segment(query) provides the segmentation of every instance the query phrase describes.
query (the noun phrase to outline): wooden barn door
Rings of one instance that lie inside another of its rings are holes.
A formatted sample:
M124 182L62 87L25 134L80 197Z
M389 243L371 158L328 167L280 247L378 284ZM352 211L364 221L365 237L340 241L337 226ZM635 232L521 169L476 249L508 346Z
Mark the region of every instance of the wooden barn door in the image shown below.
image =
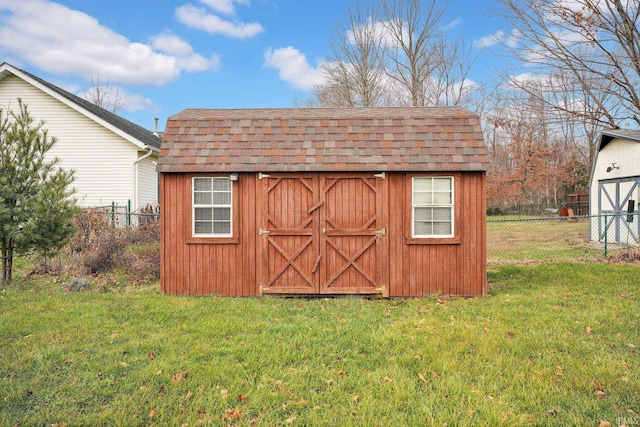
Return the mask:
M319 242L319 228L317 211L318 205L318 180L315 174L271 174L261 175L263 188L262 189L263 225L260 229L262 252L262 263L261 292L268 293L318 294L319 289L318 282Z
M382 175L364 174L277 174L260 174L262 182L262 216L260 232L261 258L259 262L259 279L262 293L310 294L385 294L386 290L382 283L383 255L382 244L385 233L382 216Z
M385 293L384 288L381 283L382 271L382 239L385 233L382 223L382 175L378 176L370 174L345 174L340 176L332 175L322 175L320 179L320 190L323 205L320 211L321 237L320 247L322 262L320 292L324 294Z

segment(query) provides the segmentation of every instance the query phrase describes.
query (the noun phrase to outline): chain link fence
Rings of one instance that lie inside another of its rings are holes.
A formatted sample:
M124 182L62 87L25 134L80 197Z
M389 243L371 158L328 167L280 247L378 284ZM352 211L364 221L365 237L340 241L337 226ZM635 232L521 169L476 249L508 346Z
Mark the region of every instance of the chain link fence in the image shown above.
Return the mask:
M636 251L640 233L640 218L638 214L619 213L615 214L544 217L489 217L487 224L487 257L489 265L496 264L584 261L601 260L620 251Z
M144 208L137 211L131 211L131 207L127 205L118 205L114 203L114 204L94 208L90 209L94 212L104 215L108 218L110 224L117 228L137 227L159 222L160 216L160 210L159 206L153 206L149 205Z
M489 216L486 224L487 230L487 261L489 265L602 260L623 251L640 254L640 249L636 249L640 240L640 213L626 213L595 215L577 215L565 216L565 212L553 207L527 205L527 209L522 209L515 215ZM158 207L153 208L149 207L137 212L130 212L126 206L114 205L91 209L106 217L111 225L120 228L155 226L159 223L160 212Z

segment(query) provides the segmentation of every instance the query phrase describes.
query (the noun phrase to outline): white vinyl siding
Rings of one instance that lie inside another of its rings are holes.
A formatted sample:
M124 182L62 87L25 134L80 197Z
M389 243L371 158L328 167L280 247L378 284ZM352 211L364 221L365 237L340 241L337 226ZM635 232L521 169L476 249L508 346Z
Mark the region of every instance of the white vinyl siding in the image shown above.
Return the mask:
M427 237L452 237L454 234L454 181L453 177L414 177L412 180L412 237L420 238Z
M109 205L113 202L120 206L126 206L129 201L134 205L136 198L134 180L134 163L137 159L140 148L88 117L18 77L10 75L0 81L0 107L4 109L17 109L19 97L26 104L31 115L36 121L45 120L44 128L48 130L48 136L57 138L57 142L47 155L60 158L60 167L76 171L73 186L76 191L75 196L81 206L88 207ZM145 184L140 184L138 204L157 203L157 188L152 196ZM149 165L145 164L140 169L140 176L148 176Z
M149 205L153 206L157 203L158 197L158 176L156 169L157 156L152 155L144 159L138 163L138 194L137 196L138 204L137 208L141 209ZM141 152L140 155L143 155L147 153Z

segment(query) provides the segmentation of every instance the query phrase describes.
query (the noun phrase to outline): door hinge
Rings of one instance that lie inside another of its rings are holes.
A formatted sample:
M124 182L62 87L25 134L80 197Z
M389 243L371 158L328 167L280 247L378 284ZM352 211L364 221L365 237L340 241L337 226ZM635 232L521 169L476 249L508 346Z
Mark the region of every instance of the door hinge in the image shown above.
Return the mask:
M374 174L374 177L381 178L381 179L385 179L386 175L386 173L384 172L380 172L382 173Z
M259 172L258 177L259 180L262 180L264 178L269 178L270 176L270 175L262 173L263 172Z
M270 232L270 231L265 229L259 228L259 235L269 234Z
M374 232L377 234L379 234L384 236L385 234L386 236L386 228L381 228L381 229Z

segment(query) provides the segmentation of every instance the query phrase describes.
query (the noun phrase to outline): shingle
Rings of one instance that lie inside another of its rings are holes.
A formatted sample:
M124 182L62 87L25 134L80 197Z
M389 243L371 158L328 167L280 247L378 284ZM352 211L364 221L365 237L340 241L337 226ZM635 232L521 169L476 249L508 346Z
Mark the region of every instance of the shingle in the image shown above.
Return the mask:
M203 172L304 171L377 171L381 170L410 171L486 171L488 165L486 150L478 116L460 107L445 107L433 108L409 107L371 108L268 109L224 110L188 109L168 119L158 166L160 172L199 171Z

